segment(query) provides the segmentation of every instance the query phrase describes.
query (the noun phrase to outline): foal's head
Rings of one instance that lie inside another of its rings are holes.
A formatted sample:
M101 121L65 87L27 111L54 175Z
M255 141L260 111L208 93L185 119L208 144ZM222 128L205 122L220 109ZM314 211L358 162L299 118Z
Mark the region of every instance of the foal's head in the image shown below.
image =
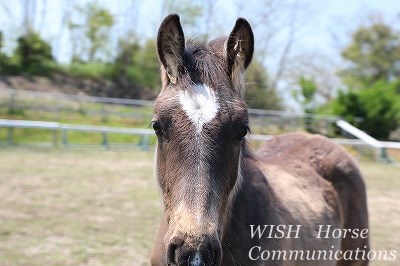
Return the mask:
M241 182L240 161L243 140L248 131L248 120L247 107L244 101L244 72L253 57L254 37L249 23L244 19L238 19L229 37L216 39L205 46L198 46L191 43L186 43L178 15L169 15L161 24L157 39L158 52L161 63L162 89L155 103L153 126L158 139L156 166L157 175L165 206L165 218L169 225L164 240L167 252L166 257L168 264L187 265L219 265L221 260L221 239L224 232L224 226L230 211L230 204Z

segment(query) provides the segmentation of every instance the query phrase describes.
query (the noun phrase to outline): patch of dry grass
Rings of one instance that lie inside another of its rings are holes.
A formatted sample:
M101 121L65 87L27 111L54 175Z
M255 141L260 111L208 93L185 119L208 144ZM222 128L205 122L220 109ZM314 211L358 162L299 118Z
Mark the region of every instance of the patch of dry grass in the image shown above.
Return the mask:
M0 150L0 266L29 265L147 265L149 253L159 221L161 206L152 171L152 154L138 151L121 152L109 151L71 151L14 149Z
M69 150L13 148L0 150L0 266L31 265L96 265L148 265L148 258L159 222L162 207L156 183L152 174L153 152L130 151ZM361 167L367 182L369 202L372 244L374 250L397 249L398 260L394 262L376 262L371 265L399 265L400 253L400 209L398 204L400 188L400 168L376 163L362 162Z
M400 195L400 166L386 165L373 162L364 162L360 164L362 172L366 181L370 221L370 227L371 245L373 250L397 250L397 261L388 262L381 261L372 265L391 265L395 266L400 265L400 209L399 205Z

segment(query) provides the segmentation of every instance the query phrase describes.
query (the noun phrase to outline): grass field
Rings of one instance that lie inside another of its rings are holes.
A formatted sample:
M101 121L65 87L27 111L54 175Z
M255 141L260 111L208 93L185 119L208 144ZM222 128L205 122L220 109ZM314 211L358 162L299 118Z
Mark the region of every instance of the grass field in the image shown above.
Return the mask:
M74 150L11 148L0 150L0 266L27 265L31 266L48 265L148 265L148 258L158 225L162 208L157 186L152 173L153 152L131 151ZM368 189L372 243L373 250L397 250L397 262L376 262L371 265L400 265L400 167L367 162L362 162L361 166L366 178Z
M43 110L24 108L8 110L7 105L0 97L0 115L1 119L26 120L56 122L67 124L78 124L117 127L136 128L148 128L152 117L152 108L148 106L138 107L115 105L109 105L105 107L104 115L101 115L101 109L103 105L94 103L85 103L83 111L79 111L79 105L73 108L59 107L60 103L56 102L52 103L41 100L37 100L33 105L32 100L28 103L20 103L21 107L25 105L38 108L42 106ZM52 143L53 133L51 130L43 129L15 128L13 131L13 142L17 144ZM72 131L68 133L68 138L72 144L97 144L101 143L102 137L101 133L96 134L77 131ZM118 134L108 134L110 143L139 143L139 137L130 135ZM0 128L0 145L8 142L9 128ZM50 110L45 109L53 107L61 109L58 111ZM100 114L94 114L90 113L98 111ZM58 137L60 142L61 136Z

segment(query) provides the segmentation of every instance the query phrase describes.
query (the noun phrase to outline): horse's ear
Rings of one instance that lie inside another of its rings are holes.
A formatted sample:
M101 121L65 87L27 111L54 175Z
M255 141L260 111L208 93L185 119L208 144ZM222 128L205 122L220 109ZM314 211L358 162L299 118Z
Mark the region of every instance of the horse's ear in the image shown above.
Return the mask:
M180 22L179 16L175 14L171 14L164 19L159 29L157 39L157 45L158 55L161 62L164 68L168 80L172 83L176 83L177 77L180 70L183 64L183 57L185 49L185 43L184 34Z
M243 96L244 94L244 74L245 70L251 62L254 50L254 37L252 29L248 21L242 18L238 18L233 29L228 38L226 44L226 53L228 68L229 73L233 84L236 90Z

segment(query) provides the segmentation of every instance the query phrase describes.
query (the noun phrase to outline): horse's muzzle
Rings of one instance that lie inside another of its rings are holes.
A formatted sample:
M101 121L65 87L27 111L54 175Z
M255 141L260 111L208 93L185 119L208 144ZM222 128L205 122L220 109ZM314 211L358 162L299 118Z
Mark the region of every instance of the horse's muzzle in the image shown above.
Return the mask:
M190 237L182 238L184 237L174 237L168 245L167 250L167 259L168 265L187 266L219 266L221 262L221 247L220 242L216 239L205 236L198 238Z

